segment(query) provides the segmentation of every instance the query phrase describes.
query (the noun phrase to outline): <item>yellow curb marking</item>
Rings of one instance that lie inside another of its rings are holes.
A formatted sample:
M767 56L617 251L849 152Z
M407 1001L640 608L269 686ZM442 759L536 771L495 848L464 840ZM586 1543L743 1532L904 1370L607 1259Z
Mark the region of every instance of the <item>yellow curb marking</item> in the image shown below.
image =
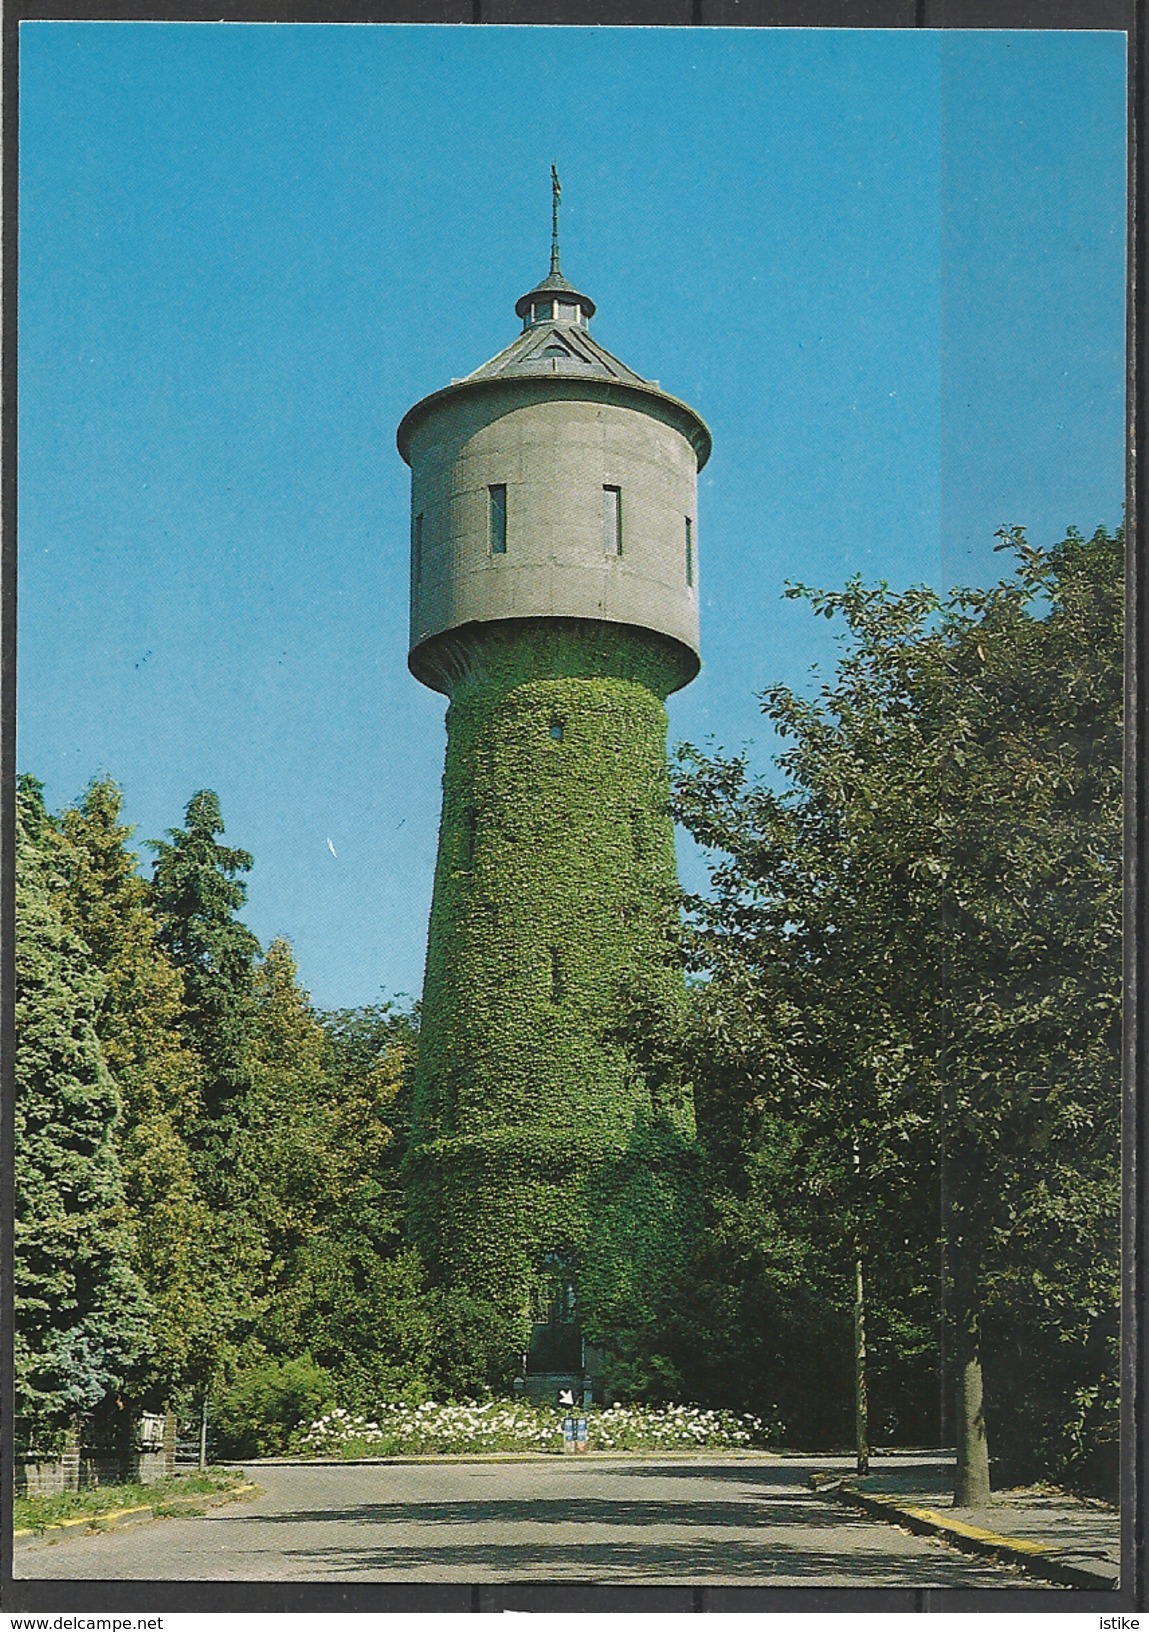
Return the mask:
M43 1534L55 1529L83 1525L91 1525L153 1510L155 1504L149 1503L122 1509L114 1509L71 1518L62 1519L48 1523L40 1533L30 1528L15 1529L13 1533L14 1538ZM258 1485L251 1483L245 1483L229 1490L210 1493L199 1493L201 1497L209 1498L216 1496L231 1498L258 1490Z
M1047 1553L1051 1550L1042 1544L1019 1538L1009 1537L947 1516L933 1510L898 1503L895 1499L877 1493L861 1492L866 1498L889 1508L892 1512L901 1513L939 1527L943 1530L986 1543L1005 1547L1013 1551L1036 1555Z
M141 1504L141 1505L124 1509L115 1509L76 1517L57 1520L45 1526L45 1530L89 1524L99 1520L109 1520L126 1516L136 1513L151 1511L151 1504ZM18 1537L37 1534L35 1530L28 1528L14 1530L14 1536Z
M950 1518L928 1509L907 1507L901 1510L965 1537L1007 1547L1013 1550L1033 1554L1041 1554L1050 1550L1043 1545L1020 1538L1008 1537L989 1530Z

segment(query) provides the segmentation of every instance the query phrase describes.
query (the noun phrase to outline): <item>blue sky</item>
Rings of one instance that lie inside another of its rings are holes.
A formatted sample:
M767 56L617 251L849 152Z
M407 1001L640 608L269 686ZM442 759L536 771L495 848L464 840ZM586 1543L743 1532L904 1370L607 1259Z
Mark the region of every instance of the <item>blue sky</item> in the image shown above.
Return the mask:
M394 448L395 425L413 400L480 365L518 332L513 303L547 269L551 160L563 178L563 269L599 305L592 331L609 350L701 411L716 447L701 480L699 526L704 672L671 702L671 739L743 747L766 770L771 744L754 695L774 680L809 686L812 663L833 664L833 629L780 595L787 578L833 588L852 574L941 587L996 578L995 528L1021 522L1039 543L1122 519L1124 353L1124 36L1108 34L25 23L21 29L19 767L41 777L53 808L75 798L99 771L119 780L139 843L177 824L197 788L219 792L230 841L254 852L246 919L263 941L286 934L317 1003L341 1007L419 991L437 831L445 704L406 673L408 473ZM696 888L706 874L684 843L683 879Z

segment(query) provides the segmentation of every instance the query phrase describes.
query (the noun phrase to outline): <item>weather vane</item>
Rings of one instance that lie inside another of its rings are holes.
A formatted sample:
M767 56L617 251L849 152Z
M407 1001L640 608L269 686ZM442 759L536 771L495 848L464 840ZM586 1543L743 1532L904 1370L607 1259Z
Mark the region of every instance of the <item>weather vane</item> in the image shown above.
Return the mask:
M559 208L561 193L561 187L556 166L553 162L551 167L552 189L552 231L551 264L550 269L552 274L560 272L559 245Z

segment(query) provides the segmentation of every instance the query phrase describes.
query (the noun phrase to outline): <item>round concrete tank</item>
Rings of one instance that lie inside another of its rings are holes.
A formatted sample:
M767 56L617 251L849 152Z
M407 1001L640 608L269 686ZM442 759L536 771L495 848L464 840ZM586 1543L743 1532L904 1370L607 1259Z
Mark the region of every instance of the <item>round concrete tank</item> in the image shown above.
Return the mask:
M477 373L419 401L398 426L397 446L412 470L410 670L424 683L445 693L468 645L484 626L509 620L570 619L604 622L649 631L673 656L673 689L691 680L699 669L697 518L697 474L710 452L710 435L704 423L690 407L635 375L588 336L584 307L568 301L571 317L532 319L542 302L525 295L526 323L520 339Z

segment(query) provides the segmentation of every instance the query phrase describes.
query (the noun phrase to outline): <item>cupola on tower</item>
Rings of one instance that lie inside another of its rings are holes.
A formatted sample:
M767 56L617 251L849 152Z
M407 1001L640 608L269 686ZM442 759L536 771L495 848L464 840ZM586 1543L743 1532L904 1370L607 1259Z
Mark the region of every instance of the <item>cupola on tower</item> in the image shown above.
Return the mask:
M597 1381L636 1294L675 1274L694 1124L688 1089L652 1079L627 1041L635 1026L663 1027L685 994L669 941L677 887L666 758L666 697L699 671L697 475L710 453L710 432L696 412L610 355L589 331L596 306L560 272L556 175L550 274L515 303L522 332L488 364L415 403L398 426L398 448L412 471L410 671L449 699L444 790L413 1101L409 1182L414 1236L437 1277L495 1306L533 1392L562 1378Z

